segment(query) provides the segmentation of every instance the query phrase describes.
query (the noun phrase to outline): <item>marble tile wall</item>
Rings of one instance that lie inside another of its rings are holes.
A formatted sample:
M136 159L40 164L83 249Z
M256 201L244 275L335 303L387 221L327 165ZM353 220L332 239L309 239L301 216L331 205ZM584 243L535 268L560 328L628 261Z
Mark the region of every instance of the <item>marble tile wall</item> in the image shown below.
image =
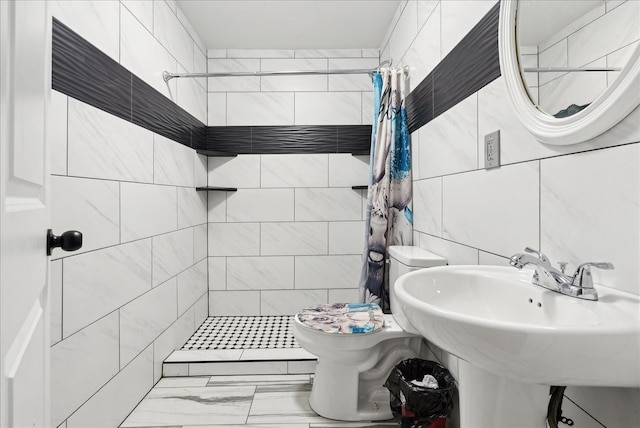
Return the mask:
M583 261L602 260L611 261L616 267L615 271L594 272L595 281L635 294L640 294L640 287L632 271L637 271L640 249L640 108L636 110L611 130L592 140L570 146L547 146L538 142L520 125L511 108L503 79L498 78L412 134L414 195L414 242L421 247L442 255L452 264L507 264L509 256L528 246L539 248L554 261L568 261L570 271ZM416 76L426 75L496 2L491 0L471 2L409 0L401 3L381 49L381 59L392 57L411 67L411 86L417 85ZM634 426L640 423L637 389L595 388L568 388L564 409L584 426ZM484 135L496 130L501 132L501 168L489 170L483 169ZM638 1L614 2L606 1L608 14L628 12L624 19L638 19ZM433 346L431 356L442 362L457 377L457 358Z
M95 426L118 426L159 379L164 358L182 345L208 315L207 282L207 196L194 191L196 184L204 185L207 179L206 160L190 148L53 90L50 123L52 174L51 184L52 228L57 233L72 229L83 231L84 243L82 250L69 254L55 249L51 262L52 292L51 324L52 426L82 427ZM174 3L127 1L55 1L50 8L54 16L170 99L206 123L206 82L192 81L190 86L166 85L161 79L162 69L202 71L206 68L204 48Z
M320 125L370 125L373 116L370 77L364 75L347 75L235 77L208 77L208 126ZM289 50L209 49L207 53L209 72L243 72L297 70L323 70L352 68L373 70L378 64L378 49L317 50Z
M368 159L347 154L311 154L307 155L242 155L232 158L209 158L209 186L227 185L239 188L236 192L209 192L209 294L211 315L292 315L306 305L357 299L357 284L359 279L364 231L364 205L366 201L366 190L353 190L350 186L367 184Z
M234 158L208 158L208 186L238 187L238 192L210 193L208 210L210 314L215 315L263 315L292 314L306 305L356 299L364 232L364 208L367 193L350 186L368 184L368 157L345 154L289 154L285 155L240 155ZM370 78L366 75L346 76L209 77L209 126L308 125L352 125L371 124L373 112ZM353 68L371 69L378 65L378 49L318 50L257 50L217 49L207 51L209 72L239 71L318 70Z

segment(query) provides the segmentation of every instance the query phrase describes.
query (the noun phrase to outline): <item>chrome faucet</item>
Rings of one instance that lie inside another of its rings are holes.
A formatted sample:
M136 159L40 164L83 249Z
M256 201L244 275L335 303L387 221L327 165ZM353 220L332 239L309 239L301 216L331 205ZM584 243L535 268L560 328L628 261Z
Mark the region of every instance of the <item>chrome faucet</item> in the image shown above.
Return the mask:
M521 269L527 265L532 265L536 268L532 279L532 283L556 292L578 298L590 300L598 300L598 295L593 283L590 267L609 270L614 268L613 264L606 262L591 262L580 264L572 277L564 273L564 267L567 263L561 263L562 270L558 270L552 266L547 256L543 252L526 247L524 253L520 253L513 255L510 259L510 264L516 268Z

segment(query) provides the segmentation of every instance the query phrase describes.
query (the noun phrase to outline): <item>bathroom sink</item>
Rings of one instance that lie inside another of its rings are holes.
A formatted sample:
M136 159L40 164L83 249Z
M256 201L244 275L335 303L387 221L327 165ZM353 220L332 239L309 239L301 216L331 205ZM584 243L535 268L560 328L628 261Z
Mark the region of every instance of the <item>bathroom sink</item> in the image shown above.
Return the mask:
M474 366L496 375L520 382L538 384L640 387L640 297L635 295L595 284L600 297L598 301L583 300L560 294L532 284L533 269L489 266L445 266L421 270L404 275L397 280L395 287L398 304L413 325L425 338Z

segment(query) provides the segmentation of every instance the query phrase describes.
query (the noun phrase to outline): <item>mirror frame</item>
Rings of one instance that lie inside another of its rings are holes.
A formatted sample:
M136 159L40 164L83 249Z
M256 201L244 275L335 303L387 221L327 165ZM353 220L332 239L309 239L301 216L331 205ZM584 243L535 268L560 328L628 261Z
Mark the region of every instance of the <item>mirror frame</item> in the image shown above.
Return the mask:
M518 0L501 0L499 20L498 43L501 73L504 78L508 94L517 117L528 131L542 143L554 145L567 145L585 142L609 130L640 105L640 45L638 46L616 81L589 106L574 115L559 119L544 113L536 107L530 99L526 89L520 65L516 29Z

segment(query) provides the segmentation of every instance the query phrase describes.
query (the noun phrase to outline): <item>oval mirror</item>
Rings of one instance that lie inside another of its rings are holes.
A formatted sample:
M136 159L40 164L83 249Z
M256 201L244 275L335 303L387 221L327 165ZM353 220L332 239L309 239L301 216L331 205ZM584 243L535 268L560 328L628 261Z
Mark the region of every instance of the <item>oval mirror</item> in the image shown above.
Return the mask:
M613 2L601 0L510 0L501 2L499 44L501 71L516 114L523 124L539 141L549 144L575 144L594 138L614 126L640 104L640 1Z

